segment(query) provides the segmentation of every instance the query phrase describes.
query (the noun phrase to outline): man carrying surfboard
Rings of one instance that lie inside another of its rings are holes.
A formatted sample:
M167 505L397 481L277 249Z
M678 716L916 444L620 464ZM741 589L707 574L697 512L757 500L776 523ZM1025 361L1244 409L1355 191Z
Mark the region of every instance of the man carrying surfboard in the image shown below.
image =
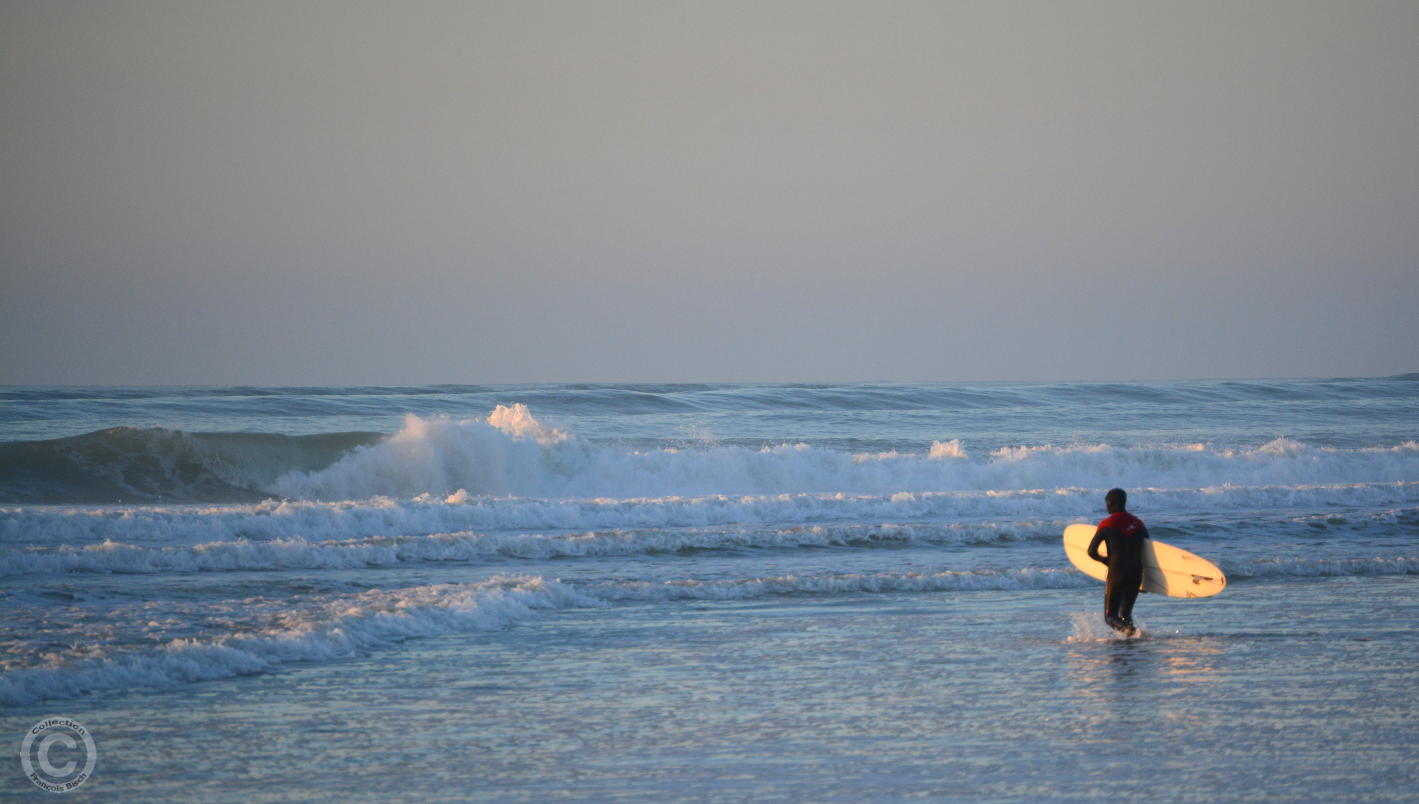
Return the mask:
M1141 520L1125 510L1127 494L1123 489L1115 488L1106 493L1105 501L1109 516L1100 522L1087 551L1089 557L1108 566L1105 597L1105 622L1116 630L1131 635L1137 630L1132 620L1132 611L1143 580L1143 554L1144 540L1149 538L1148 530ZM1101 542L1107 546L1107 556L1100 556L1099 549Z

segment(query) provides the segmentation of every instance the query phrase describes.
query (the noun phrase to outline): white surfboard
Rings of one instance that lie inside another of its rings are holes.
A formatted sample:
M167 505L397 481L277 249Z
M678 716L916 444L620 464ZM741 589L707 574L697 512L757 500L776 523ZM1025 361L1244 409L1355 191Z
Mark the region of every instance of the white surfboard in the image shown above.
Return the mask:
M1226 585L1225 575L1214 564L1190 552L1150 538L1145 542L1142 559L1144 574L1141 590L1145 592L1181 598L1209 597L1222 591ZM1106 581L1108 566L1088 557L1087 550L1097 530L1097 526L1090 524L1073 524L1065 529L1063 537L1065 552L1075 567L1091 577ZM1106 545L1100 544L1100 554L1107 555Z

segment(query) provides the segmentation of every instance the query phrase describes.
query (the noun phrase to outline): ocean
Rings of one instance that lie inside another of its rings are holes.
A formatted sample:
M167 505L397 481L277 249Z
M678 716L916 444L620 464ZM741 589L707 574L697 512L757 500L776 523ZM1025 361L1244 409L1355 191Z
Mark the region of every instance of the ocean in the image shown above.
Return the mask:
M800 801L958 800L1417 801L1419 786L1419 374L1385 378L1125 383L556 385L387 387L0 387L0 733L6 741L0 798L45 796L27 775L58 782L90 764L75 797L119 801L489 800ZM1134 614L1144 634L1122 639L1102 624L1102 585L1070 567L1060 543L1066 525L1102 519L1104 492L1119 486L1155 537L1212 559L1229 577L1225 592L1202 601L1141 596ZM26 736L50 716L82 723L84 736L44 740Z

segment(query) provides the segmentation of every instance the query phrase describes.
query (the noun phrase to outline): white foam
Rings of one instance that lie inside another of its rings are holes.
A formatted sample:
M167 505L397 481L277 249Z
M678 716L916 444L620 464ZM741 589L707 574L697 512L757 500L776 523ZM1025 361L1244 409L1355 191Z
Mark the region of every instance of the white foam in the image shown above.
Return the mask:
M948 441L933 441L928 454L929 459L942 460L953 459L964 460L969 458L959 438Z
M0 509L0 577L63 571L131 572L171 570L343 567L437 560L472 560L497 556L538 557L627 554L695 549L847 544L891 540L931 544L960 544L1057 539L1064 526L1097 506L1097 489L1063 489L1054 491L897 493L889 495L820 494L584 499L471 498L394 500L387 498L329 503L301 501L215 506L52 507ZM1248 522L1258 521L1251 511L1281 511L1262 520L1265 527L1299 533L1369 524L1419 521L1419 484L1144 490L1136 510L1167 510L1172 521L1209 521L1227 511L1241 511Z
M533 417L527 406L521 403L516 403L511 406L497 405L487 418L488 425L516 439L524 439L531 438L544 446L569 440L570 435L554 428L549 430Z
M136 687L158 687L262 672L290 662L341 659L410 638L437 634L500 629L544 609L601 605L601 601L582 594L564 584L539 578L499 578L479 583L434 585L335 597L304 616L287 615L263 627L205 637L172 639L150 650L116 650L94 657L84 652L76 659L49 653L41 665L11 670L0 678L0 702L11 705L47 698L71 697L88 692Z
M570 497L647 497L835 492L854 494L1078 488L1206 488L1220 485L1263 486L1404 482L1419 479L1419 443L1357 450L1312 447L1283 437L1253 449L1217 448L1196 444L1120 447L1100 444L1004 446L977 459L959 439L934 441L917 452L899 450L858 454L794 443L756 449L712 444L691 448L630 450L591 444L541 424L524 405L497 408L485 420L407 416L404 429L382 442L357 449L332 466L316 472L286 474L272 490L287 497L326 500L435 495Z
M270 501L258 504L151 506L55 506L0 508L0 544L82 544L113 540L154 544L300 537L310 539L468 531L521 530L589 530L863 522L964 522L979 519L1077 518L1098 510L1102 487L971 491L902 491L879 494L819 493L642 497L542 498L475 496L462 491L441 497L423 496L399 500L383 497L344 501ZM1176 517L1227 511L1335 511L1337 506L1367 509L1410 509L1419 502L1419 482L1244 487L1228 484L1194 488L1143 488L1131 494L1132 507L1146 517L1154 510Z
M1230 578L1321 577L1374 576L1419 574L1419 556L1374 556L1370 557L1275 558L1233 563L1225 563L1220 567Z

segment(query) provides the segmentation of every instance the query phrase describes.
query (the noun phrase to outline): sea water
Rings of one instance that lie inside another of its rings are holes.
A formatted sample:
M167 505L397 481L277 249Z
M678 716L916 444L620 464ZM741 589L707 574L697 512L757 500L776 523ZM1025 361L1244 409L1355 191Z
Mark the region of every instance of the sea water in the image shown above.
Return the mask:
M21 739L47 715L82 722L98 756L91 776L71 795L108 800L905 800L1416 800L1419 759L1419 375L1375 379L1079 384L433 386L414 388L0 388L0 735L5 736L0 796L42 796L21 769ZM1229 576L1225 592L1207 600L1139 598L1140 638L1121 639L1101 623L1102 585L1069 567L1060 544L1064 526L1103 518L1103 492L1118 485L1155 536L1214 560ZM54 765L84 752L51 744Z

